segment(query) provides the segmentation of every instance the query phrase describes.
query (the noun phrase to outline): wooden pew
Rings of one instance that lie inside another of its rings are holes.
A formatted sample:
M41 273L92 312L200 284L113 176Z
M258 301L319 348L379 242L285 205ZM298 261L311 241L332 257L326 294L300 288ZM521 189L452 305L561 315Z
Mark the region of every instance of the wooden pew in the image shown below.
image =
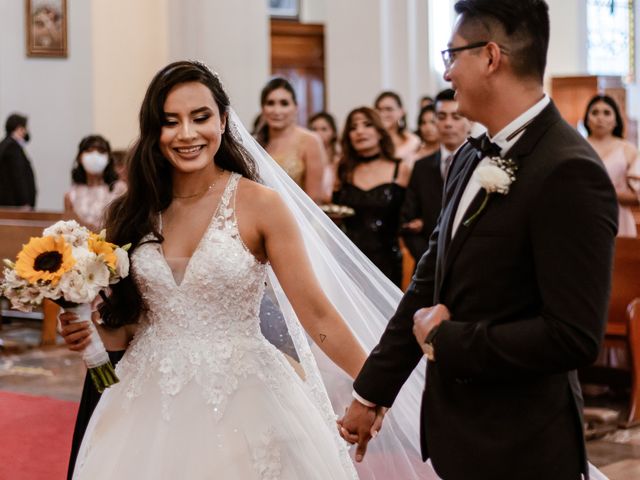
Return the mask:
M31 237L41 235L43 229L63 218L63 212L27 211L18 209L2 208L0 212L0 258L14 260L22 245L28 242ZM58 305L46 300L41 311L37 312L37 317L43 320L42 326L41 345L55 345L56 337L57 316L59 309ZM0 326L3 314L0 310Z
M630 426L640 423L640 238L617 238L613 269L612 289L606 329L604 347L623 349L627 353L628 363L620 368L613 368L595 365L580 371L580 378L583 383L607 384L616 389L622 388L630 390L627 415L622 420L622 426Z

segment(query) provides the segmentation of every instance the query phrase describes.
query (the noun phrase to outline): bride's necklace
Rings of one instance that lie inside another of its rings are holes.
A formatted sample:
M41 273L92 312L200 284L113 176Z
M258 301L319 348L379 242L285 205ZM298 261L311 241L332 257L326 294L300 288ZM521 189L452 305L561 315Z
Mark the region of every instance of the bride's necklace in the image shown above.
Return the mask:
M203 196L207 193L214 187L218 180L218 178L216 178L206 189L200 192L194 193L196 194L183 195L179 195L173 194L173 198L176 199L188 199ZM221 170L220 173L221 177L224 172L224 170Z

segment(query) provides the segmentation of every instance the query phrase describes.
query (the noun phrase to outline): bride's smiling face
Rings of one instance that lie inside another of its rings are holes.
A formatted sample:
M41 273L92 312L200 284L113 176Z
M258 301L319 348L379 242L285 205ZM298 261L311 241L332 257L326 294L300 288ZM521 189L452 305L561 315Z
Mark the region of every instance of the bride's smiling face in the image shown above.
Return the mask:
M226 123L226 116L222 116L209 88L198 82L190 82L176 85L169 93L164 104L164 119L159 142L161 152L175 169L183 173L188 173L200 170L212 164L215 155L219 148Z

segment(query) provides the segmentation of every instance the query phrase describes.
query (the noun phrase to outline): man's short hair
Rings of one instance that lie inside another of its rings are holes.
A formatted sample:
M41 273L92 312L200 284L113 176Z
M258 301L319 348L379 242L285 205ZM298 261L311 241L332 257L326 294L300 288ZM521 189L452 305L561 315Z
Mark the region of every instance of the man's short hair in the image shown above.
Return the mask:
M544 0L459 0L455 5L456 12L462 16L460 35L470 42L492 41L498 43L508 57L513 71L517 76L525 78L534 78L542 82L545 73L550 32L548 5Z
M5 125L5 131L7 135L12 134L17 128L22 127L26 127L27 123L27 117L16 113L12 113L7 119Z
M455 98L455 91L452 89L447 89L440 91L437 95L435 99L435 104L442 101L456 101Z

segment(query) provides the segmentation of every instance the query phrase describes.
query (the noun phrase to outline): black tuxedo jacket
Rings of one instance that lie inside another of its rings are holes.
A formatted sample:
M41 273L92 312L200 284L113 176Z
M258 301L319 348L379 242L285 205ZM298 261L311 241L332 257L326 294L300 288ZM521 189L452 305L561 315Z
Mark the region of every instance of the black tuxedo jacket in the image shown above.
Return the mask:
M10 136L6 136L0 143L0 206L22 206L26 205L35 206L36 194L35 180L33 171L31 165L22 148L18 142Z
M417 262L427 250L429 237L436 225L442 207L443 187L443 181L440 167L441 159L441 151L439 150L435 153L416 161L411 176L406 192L405 199L401 212L401 225L417 218L421 219L424 224L423 231L416 233L406 232L402 233L405 244L411 254Z
M507 155L519 166L508 195L492 194L483 212L467 226L461 224L452 240L450 236L456 208L477 161L476 151L468 144L462 147L452 165L445 190L445 209L408 289L380 341L367 360L353 387L361 396L380 405L390 406L423 354L412 333L413 315L419 308L441 303L450 308L451 320L442 323L434 339L435 361L428 364L421 416L421 444L424 459L430 457L437 472L445 479L574 479L587 468L581 416L582 398L575 370L594 361L603 337L610 289L613 250L617 224L616 194L603 165L589 145L561 117L552 103L536 117ZM485 194L482 189L465 213L465 219L478 209Z

